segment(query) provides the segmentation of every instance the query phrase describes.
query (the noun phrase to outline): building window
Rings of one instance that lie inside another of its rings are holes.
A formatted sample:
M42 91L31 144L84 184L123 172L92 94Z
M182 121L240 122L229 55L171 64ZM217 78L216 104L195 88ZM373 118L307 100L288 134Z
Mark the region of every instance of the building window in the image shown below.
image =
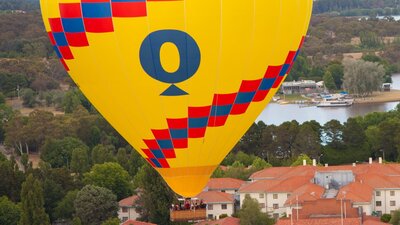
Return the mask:
M395 191L390 191L390 196L395 196Z
M122 212L124 213L128 212L128 208L126 207L122 207Z
M227 204L221 204L221 208L222 210L226 210L227 208Z
M376 212L379 218L380 217L382 216L382 211L376 211Z
M278 194L273 194L273 199L278 199Z
M226 191L225 190L221 190L221 192L225 193Z
M273 209L279 209L279 205L277 204L273 204Z
M260 195L259 193L259 198L264 198L264 194L262 192Z
M274 219L277 220L279 219L279 213L274 213L273 216Z
M390 206L396 206L396 201L390 201Z
M382 202L380 201L376 201L376 206L379 206L377 207L382 206Z
M380 191L376 191L376 196L381 196L381 192Z
M213 214L208 214L208 219L212 220L213 218L214 220Z
M124 222L128 220L128 217L123 217L122 220L122 222Z
M259 203L259 207L261 208L265 208L265 203Z
M208 204L207 207L208 210L213 210L213 205L212 204Z

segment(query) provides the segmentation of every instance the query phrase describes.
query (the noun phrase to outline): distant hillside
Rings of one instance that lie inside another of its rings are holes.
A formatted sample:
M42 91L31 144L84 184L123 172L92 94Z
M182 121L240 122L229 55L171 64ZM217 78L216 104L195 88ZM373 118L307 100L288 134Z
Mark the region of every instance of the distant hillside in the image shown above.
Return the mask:
M0 0L0 10L19 10L28 11L40 9L39 0Z
M376 13L380 15L395 15L400 13L400 0L314 0L314 13L319 14L319 13L334 12L340 12L346 14L352 13L355 14L372 14L372 15Z

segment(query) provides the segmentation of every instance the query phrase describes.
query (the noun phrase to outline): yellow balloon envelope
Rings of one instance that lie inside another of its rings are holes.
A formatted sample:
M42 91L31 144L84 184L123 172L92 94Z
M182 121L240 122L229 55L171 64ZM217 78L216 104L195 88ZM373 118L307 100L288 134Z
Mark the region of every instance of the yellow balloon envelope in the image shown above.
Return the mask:
M58 56L70 75L83 92L99 111L160 174L175 192L186 197L193 197L203 190L211 174L265 107L277 90L293 64L306 33L311 14L313 0L41 0L41 7L44 23L50 39Z

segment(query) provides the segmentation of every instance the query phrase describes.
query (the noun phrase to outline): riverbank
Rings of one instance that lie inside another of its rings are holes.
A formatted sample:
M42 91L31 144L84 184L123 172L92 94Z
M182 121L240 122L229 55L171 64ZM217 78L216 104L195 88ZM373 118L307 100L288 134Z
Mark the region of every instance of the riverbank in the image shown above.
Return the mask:
M400 100L400 90L392 90L389 92L375 92L370 96L363 98L355 98L354 104L367 104L376 103L395 102L399 102Z

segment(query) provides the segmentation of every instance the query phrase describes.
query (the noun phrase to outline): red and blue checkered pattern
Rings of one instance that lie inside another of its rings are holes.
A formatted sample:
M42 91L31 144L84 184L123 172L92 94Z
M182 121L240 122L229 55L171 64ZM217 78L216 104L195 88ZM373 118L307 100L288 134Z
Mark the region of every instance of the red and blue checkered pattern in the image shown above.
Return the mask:
M244 114L252 102L260 102L264 100L268 94L271 88L278 88L284 78L290 71L304 41L303 37L297 51L290 51L287 56L285 61L282 65L276 66L268 66L263 78L255 80L243 80L238 92L225 94L215 94L211 105L199 107L188 107L188 118L179 118L167 119L168 129L152 130L155 139L143 140L148 149L141 149L147 157L146 159L153 167L162 168L170 168L167 159L177 158L174 150L188 148L188 138L204 138L207 127L217 127L224 126L229 116Z
M60 18L49 18L51 30L48 34L50 40L57 55L60 59L66 70L70 71L65 61L66 60L75 59L70 48L71 47L87 47L89 44L86 33L101 33L114 32L113 18L125 18L142 17L147 16L146 4L146 0L83 0L79 3L59 3ZM164 0L168 2L173 0Z

